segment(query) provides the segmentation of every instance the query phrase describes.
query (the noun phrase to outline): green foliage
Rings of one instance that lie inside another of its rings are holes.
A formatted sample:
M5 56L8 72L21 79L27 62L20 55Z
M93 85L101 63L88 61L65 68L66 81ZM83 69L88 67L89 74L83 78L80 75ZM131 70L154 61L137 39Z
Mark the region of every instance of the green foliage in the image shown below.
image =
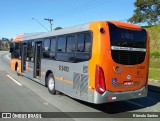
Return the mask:
M150 68L149 71L149 79L160 80L160 68L155 68L157 69L153 68Z
M154 25L152 24L156 25L159 21L160 23L160 0L136 0L136 2L134 4L136 8L134 11L134 13L132 17L128 19L128 22L135 23L143 23L147 22L149 26L150 25Z
M150 39L150 72L151 70L150 74L150 78L154 79L156 79L159 77L155 78L154 78L155 74L155 73L159 73L156 71L160 70L160 25L155 25L157 26L152 26L144 28L148 31L148 32ZM160 74L160 71L159 72Z
M64 29L62 27L56 27L54 30Z
M156 51L151 53L151 58L160 58L160 52Z
M160 52L160 25L155 25L157 26L153 26L149 28L146 28L147 32L148 31L150 38L150 44L151 52L155 52L156 51Z
M10 46L10 42L8 38L3 38L1 39L0 40L0 52L1 50L4 51L9 50Z

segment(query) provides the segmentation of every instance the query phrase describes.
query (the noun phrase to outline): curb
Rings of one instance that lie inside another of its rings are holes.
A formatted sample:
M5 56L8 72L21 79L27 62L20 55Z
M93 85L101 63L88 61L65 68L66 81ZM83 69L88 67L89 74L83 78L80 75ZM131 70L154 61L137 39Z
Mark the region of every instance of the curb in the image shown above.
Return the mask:
M159 83L160 85L160 80L149 79L148 82L150 83L154 82L152 83Z
M158 80L149 80L148 83L148 90L160 93L160 81Z

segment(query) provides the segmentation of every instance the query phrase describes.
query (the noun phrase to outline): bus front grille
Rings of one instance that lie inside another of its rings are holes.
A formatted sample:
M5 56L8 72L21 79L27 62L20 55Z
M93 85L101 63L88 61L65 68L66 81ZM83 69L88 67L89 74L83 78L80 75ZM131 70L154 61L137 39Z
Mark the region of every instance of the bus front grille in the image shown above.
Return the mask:
M119 50L111 50L112 58L116 63L127 65L133 65L142 63L144 61L146 52L135 51L131 51Z

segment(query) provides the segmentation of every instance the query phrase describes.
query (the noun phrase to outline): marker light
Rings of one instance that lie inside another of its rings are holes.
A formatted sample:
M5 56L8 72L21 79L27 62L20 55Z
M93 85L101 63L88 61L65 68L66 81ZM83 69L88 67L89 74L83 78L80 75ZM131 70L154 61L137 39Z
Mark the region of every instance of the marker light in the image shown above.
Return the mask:
M110 100L116 100L116 97L108 97L108 100L112 101Z

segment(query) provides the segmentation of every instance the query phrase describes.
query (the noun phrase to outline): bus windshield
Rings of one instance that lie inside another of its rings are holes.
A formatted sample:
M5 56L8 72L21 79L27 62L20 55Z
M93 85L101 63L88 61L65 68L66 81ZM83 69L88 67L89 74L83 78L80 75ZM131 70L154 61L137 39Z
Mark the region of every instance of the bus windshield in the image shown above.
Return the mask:
M109 25L110 34L111 46L129 47L134 48L146 48L146 31L143 29L139 31L138 30L134 30L128 29L120 28L111 23L108 23Z

